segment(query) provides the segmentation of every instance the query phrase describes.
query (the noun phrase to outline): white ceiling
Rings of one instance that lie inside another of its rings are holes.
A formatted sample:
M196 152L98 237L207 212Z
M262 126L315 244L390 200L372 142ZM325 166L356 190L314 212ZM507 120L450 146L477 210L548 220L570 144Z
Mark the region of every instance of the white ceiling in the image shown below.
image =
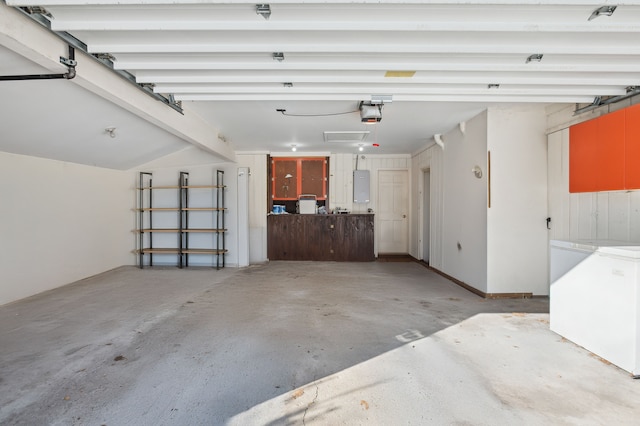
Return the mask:
M113 67L134 74L138 83L153 84L156 92L180 100L187 113L195 112L219 129L220 135L239 151L284 151L296 144L301 152L353 152L359 143L326 143L323 131L370 131L364 142L369 153L413 153L435 134L445 132L491 105L507 103L591 103L597 97L624 96L631 86L640 86L640 1L551 0L445 0L435 1L355 0L282 0L270 4L271 14L268 20L256 13L256 4L233 0L5 0L11 7L43 6L49 13L52 30L68 32L86 44L91 54L107 53L113 56ZM393 102L384 105L382 122L373 126L360 123L358 102L370 100L372 95L393 95ZM144 143L152 134L141 128L129 160L118 167L134 165L140 158L183 147L167 133L167 139L152 154ZM15 96L30 92L24 100L25 106L45 90L57 90L58 82L36 82L17 89L18 83L1 82L4 93L9 83ZM606 4L618 5L613 15L588 20L593 11ZM412 77L385 77L386 71L416 71ZM63 112L45 105L52 120L62 120ZM0 74L9 74L4 51L0 51ZM26 147L37 155L47 155L46 148ZM541 62L526 60L532 54L543 54ZM283 61L273 60L274 51L284 53ZM114 111L98 111L102 118L118 113ZM81 94L56 92L56 98ZM275 110L284 109L287 114L320 116L286 116ZM83 149L75 142L73 149Z

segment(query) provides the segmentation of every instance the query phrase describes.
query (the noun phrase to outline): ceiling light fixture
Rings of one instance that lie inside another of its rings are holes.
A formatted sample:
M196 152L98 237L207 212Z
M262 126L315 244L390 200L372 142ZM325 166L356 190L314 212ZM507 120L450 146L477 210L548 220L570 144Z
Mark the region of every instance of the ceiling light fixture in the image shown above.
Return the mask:
M612 5L610 6L602 6L594 10L588 19L590 21L602 15L606 16L610 16L613 14L617 7L616 5Z
M282 52L274 52L273 51L272 56L273 59L278 61L281 62L284 60L284 53Z
M292 144L291 147L291 151L295 152L296 150L297 152L297 146L296 144Z
M542 58L543 58L543 54L532 54L526 59L526 63L535 62L541 62Z
M360 147L358 148L360 152L361 150L361 153L364 149L363 144L359 144L358 146Z
M114 127L109 127L105 128L105 133L107 133L111 138L115 138L116 136L115 132L116 128Z
M256 14L260 15L266 20L268 20L271 14L270 4L256 4Z

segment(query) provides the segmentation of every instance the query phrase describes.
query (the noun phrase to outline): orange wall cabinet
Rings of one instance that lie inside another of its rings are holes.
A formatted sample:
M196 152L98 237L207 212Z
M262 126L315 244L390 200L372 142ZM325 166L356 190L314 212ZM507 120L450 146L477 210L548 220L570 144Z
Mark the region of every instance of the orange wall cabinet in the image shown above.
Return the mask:
M275 200L297 200L300 194L311 194L316 195L316 200L325 200L327 197L327 160L323 157L312 157L308 158L298 157L274 157L272 160L272 198Z
M639 140L640 132L640 105L620 110L570 127L569 164L569 189L570 193L585 192L611 191L640 188L640 144Z

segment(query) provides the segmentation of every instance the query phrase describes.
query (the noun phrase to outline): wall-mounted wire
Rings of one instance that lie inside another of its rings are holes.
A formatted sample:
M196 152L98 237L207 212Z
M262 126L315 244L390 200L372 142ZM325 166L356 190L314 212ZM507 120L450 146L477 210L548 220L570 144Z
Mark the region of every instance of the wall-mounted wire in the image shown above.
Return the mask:
M276 109L276 111L281 113L281 114L285 116L300 117L316 117L333 116L350 114L359 112L359 110L357 110L335 113L313 114L296 114L286 113L286 109Z

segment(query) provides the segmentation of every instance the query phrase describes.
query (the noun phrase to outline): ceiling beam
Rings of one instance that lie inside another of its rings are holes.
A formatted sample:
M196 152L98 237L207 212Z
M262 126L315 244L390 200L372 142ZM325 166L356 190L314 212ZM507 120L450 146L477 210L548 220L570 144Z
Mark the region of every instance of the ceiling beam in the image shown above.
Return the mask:
M520 103L593 103L595 96L529 96L479 95L448 95L393 95L394 102L445 102ZM309 96L304 94L279 95L259 94L236 95L222 94L179 94L174 97L181 101L309 101ZM343 101L366 100L371 98L371 93L355 93L351 94L330 94L314 96L313 101Z
M640 55L640 43L623 33L584 33L579 36L562 33L443 33L429 33L403 32L382 33L332 32L328 38L316 33L275 32L261 33L240 33L231 38L227 32L209 32L195 31L175 37L171 32L140 32L122 31L113 34L98 32L88 34L78 33L78 37L86 42L90 53L108 52L116 56L120 53L224 53L231 54L246 53L250 54L280 52L287 54L298 53L333 54L339 53L350 54L355 52L375 54L427 54L431 53L450 54L520 54L526 56L536 53L567 55Z
M410 78L385 78L382 72L364 72L360 73L338 72L328 72L324 74L295 74L283 73L266 75L262 72L239 74L239 72L223 75L216 73L208 75L176 72L171 74L139 72L136 76L137 83L155 83L157 87L163 84L203 84L207 83L218 84L230 83L234 84L279 83L320 83L389 84L402 85L425 84L482 84L488 81L498 81L502 84L582 85L622 86L627 85L640 85L640 73L607 73L594 76L590 73L583 73L588 75L582 76L577 73L539 73L528 72L514 73L452 72L439 72L435 73L421 72Z
M171 5L216 4L247 4L247 0L5 0L8 5L13 6L84 5ZM436 0L432 4L453 5L510 5L514 4L545 5L594 6L599 6L611 2L606 0L509 0ZM425 0L278 0L277 4L381 4L422 4ZM634 0L621 0L613 2L617 5L640 5L640 1Z
M278 5L277 15L267 21L256 16L254 5L219 5L211 4L160 6L87 6L77 7L52 5L47 10L52 13L51 28L58 31L125 31L129 30L160 31L270 31L335 31L360 32L367 31L386 32L395 31L438 32L573 32L639 32L640 28L637 23L640 18L640 7L628 6L613 19L586 20L592 9L582 6L514 5L441 5L431 3L427 4L381 4L359 5L350 4L330 5Z
M319 57L314 60L296 60L292 57L282 62L275 61L267 56L262 61L253 59L217 60L213 58L189 56L137 56L117 55L113 68L131 70L166 70L170 71L183 70L210 70L293 71L331 71L335 70L348 71L376 71L399 70L426 71L471 71L494 72L557 72L614 73L618 72L637 73L640 68L640 64L636 60L622 61L614 59L591 62L568 62L556 64L543 62L526 64L523 59L519 61L494 60L490 57L478 58L474 60L462 58L420 59L387 57L383 54L374 58L355 54L351 57Z
M208 94L303 94L314 95L330 93L340 94L361 93L377 93L399 95L448 95L481 94L492 95L496 93L503 95L524 96L535 95L541 96L552 95L618 96L626 94L625 87L599 86L517 86L500 84L499 88L489 88L487 82L480 85L413 85L409 87L405 86L375 85L350 85L332 86L324 85L283 87L283 85L258 86L254 85L242 86L219 85L215 86L197 85L158 85L154 86L154 92L180 94L197 93Z

